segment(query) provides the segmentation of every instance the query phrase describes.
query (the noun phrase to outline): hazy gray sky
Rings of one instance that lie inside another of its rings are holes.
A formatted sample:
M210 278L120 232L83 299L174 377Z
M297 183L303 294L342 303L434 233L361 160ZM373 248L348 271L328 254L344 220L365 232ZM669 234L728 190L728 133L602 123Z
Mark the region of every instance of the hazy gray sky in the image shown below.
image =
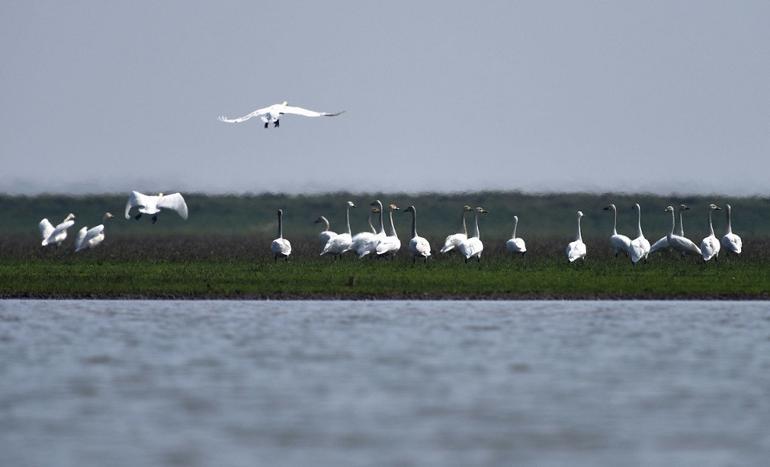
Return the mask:
M0 3L0 159L0 192L79 192L140 190L234 192L348 190L471 190L476 189L705 191L731 194L770 193L770 1L559 1L413 2L307 1L249 2L137 1L7 1ZM284 118L279 129L264 130L257 119L238 125L217 122L217 115L237 116L282 100L316 110L349 112L335 119Z

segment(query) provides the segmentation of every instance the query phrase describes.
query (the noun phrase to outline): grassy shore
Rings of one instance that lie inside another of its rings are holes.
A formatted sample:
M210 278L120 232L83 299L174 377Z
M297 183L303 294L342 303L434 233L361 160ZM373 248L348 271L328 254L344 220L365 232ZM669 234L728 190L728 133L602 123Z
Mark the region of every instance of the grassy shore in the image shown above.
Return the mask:
M339 261L317 257L315 244L311 242L295 244L295 254L289 262L274 263L267 252L264 241L235 237L204 238L144 239L119 238L110 240L100 249L76 255L68 249L33 249L6 239L0 246L5 253L0 261L0 297L61 298L123 298L332 299L336 298L371 299L409 298L414 299L539 299L548 298L583 299L695 299L704 298L735 299L770 299L770 240L754 240L746 243L750 253L705 264L697 258L680 258L667 252L633 268L626 259L611 257L605 239L589 240L589 259L584 263L569 265L563 257L561 241L531 242L529 256L512 258L499 247L500 241L488 241L487 253L481 263L465 263L455 255L415 264L404 254L393 260L345 258Z

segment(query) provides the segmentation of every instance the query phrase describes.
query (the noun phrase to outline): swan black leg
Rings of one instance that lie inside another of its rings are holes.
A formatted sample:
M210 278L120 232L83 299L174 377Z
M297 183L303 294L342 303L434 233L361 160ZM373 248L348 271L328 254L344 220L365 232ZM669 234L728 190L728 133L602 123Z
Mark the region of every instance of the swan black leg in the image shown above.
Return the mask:
M156 223L158 219L157 215L153 215L152 220L152 224L155 224Z
M279 120L275 120L274 124L274 128L278 128L280 125Z
M264 124L264 128L267 129L269 125L269 122L265 122Z
M134 217L135 220L139 220L141 218L142 214L140 213L135 216Z

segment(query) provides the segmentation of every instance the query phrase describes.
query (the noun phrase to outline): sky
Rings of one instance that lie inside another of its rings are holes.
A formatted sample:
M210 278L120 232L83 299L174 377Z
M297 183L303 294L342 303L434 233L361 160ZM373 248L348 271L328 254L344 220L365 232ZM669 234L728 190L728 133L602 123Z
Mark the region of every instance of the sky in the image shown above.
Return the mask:
M685 193L770 194L770 2L760 1L444 1L272 1L38 1L0 2L0 192L16 194L185 191L226 193L355 191L446 191L495 190ZM280 128L264 130L259 119L236 125L217 122L217 115L237 116L280 101L320 111L348 111L336 118L283 118Z

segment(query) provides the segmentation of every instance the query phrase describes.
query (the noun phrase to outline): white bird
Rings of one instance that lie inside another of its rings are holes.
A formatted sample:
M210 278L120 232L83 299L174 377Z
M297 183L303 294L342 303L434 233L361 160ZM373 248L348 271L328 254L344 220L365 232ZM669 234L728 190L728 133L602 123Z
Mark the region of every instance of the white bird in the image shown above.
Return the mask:
M633 208L637 210L638 230L636 238L631 241L629 250L631 262L635 264L642 259L646 260L650 252L651 246L648 240L643 235L641 223L641 206L636 202Z
M457 248L460 253L465 259L466 264L471 258L475 257L479 263L484 247L482 242L480 239L480 233L478 220L479 218L479 214L486 214L488 211L481 207L477 207L474 209L475 221L475 226L474 235L459 244Z
M269 124L273 123L274 129L280 126L280 118L284 115L297 115L307 117L332 117L337 116L345 112L344 110L339 112L330 113L326 112L319 112L302 108L301 107L289 106L287 100L279 104L274 104L267 107L261 108L241 117L233 118L228 118L224 116L219 116L218 120L222 122L231 123L239 123L244 122L254 117L259 117L264 123L264 128L268 128Z
M711 202L708 209L709 229L710 234L701 241L700 248L702 257L704 261L708 261L713 258L718 259L718 257L721 247L720 243L714 233L712 219L712 214L714 210L721 210L721 208Z
M160 193L156 196L146 195L136 191L132 191L125 207L125 219L131 218L130 212L132 208L136 207L139 213L133 217L137 220L144 214L152 215L152 223L157 223L157 216L161 209L167 209L175 211L185 220L188 218L188 208L183 197L180 193L175 193L167 195Z
M732 233L731 218L731 205L726 204L727 228L726 234L722 237L721 242L722 246L729 252L737 254L741 254L742 250L742 242L741 237L736 234Z
M617 257L619 253L629 254L631 239L626 236L618 233L616 228L617 220L617 208L613 203L604 208L604 210L613 211L613 227L612 234L610 238L610 243L615 257Z
M676 221L674 209L672 206L667 206L664 212L671 212L672 220L672 225L671 230L667 237L668 243L673 249L682 253L683 255L688 253L700 256L702 255L700 248L695 243L683 236L675 235L674 230Z
M665 235L657 241L651 245L650 250L650 254L663 250L671 248L668 242L668 235ZM678 211L679 215L679 235L684 237L683 218L683 211L691 209L685 204L680 204Z
M283 213L282 209L277 209L278 223L278 238L272 241L271 246L271 250L274 255L274 259L277 263L278 257L283 257L287 262L292 250L290 241L283 238Z
M41 245L44 246L55 244L58 246L67 238L67 230L74 225L75 214L69 213L61 223L59 223L55 228L46 217L39 222L39 228L42 239Z
M79 252L83 250L95 248L97 246L102 243L105 238L104 229L105 229L104 222L114 217L110 212L106 212L103 216L103 223L94 227L89 229L87 226L82 227L76 236L75 245L75 252Z
M577 236L576 240L568 244L566 250L566 254L569 261L571 263L579 259L583 259L584 261L587 253L587 248L582 239L581 226L581 219L583 215L582 211L577 211Z
M418 257L422 257L427 263L427 258L431 256L431 248L427 239L418 235L416 225L416 209L412 204L404 212L412 212L411 238L408 247L409 252L412 254L414 263Z
M513 230L512 237L506 241L506 250L514 254L519 252L522 256L527 252L525 242L523 238L516 237L516 233L519 220L517 215L514 215L514 225Z
M334 257L339 257L352 248L352 236L350 224L350 217L349 212L351 207L356 208L355 204L351 201L347 201L346 210L346 221L347 231L339 234L329 240L323 248L321 255L330 254Z
M324 216L319 216L313 223L324 223L324 230L320 232L319 237L320 246L323 256L323 250L325 247L332 239L337 237L339 235L337 233L329 230L330 226L328 219Z
M372 223L372 214L379 213L381 210L375 207L370 209L368 220L368 224L371 231L361 232L352 237L352 244L351 249L355 251L359 258L362 258L367 255L376 250L376 246L379 241L376 231Z
M394 224L393 216L393 212L400 209L394 204L392 203L388 205L389 211L389 215L391 234L380 240L376 247L376 253L378 257L393 257L400 250L401 244L400 240L397 235Z
M461 216L461 226L462 232L460 232L447 236L445 240L444 245L440 250L440 253L446 253L455 249L459 244L467 239L466 213L474 210L469 206L464 204Z

